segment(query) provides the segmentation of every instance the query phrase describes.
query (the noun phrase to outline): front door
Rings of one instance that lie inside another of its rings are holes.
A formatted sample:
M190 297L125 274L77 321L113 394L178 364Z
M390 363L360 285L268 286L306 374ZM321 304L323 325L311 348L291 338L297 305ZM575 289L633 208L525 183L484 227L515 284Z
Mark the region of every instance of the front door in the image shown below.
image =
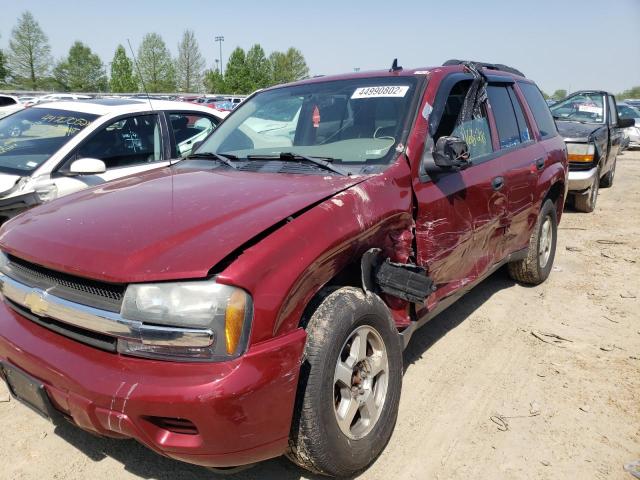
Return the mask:
M417 202L416 231L417 263L426 268L438 290L428 298L427 308L431 310L441 300L484 275L496 261L496 254L500 248L504 229L502 225L507 205L501 159L494 157L491 132L485 108L482 118L477 118L456 126L456 121L471 81L463 80L452 86L448 92L439 92L438 95L447 95L446 105L434 136L434 142L442 135L455 135L467 140L473 165L461 171L444 172L427 180L414 179L414 190Z

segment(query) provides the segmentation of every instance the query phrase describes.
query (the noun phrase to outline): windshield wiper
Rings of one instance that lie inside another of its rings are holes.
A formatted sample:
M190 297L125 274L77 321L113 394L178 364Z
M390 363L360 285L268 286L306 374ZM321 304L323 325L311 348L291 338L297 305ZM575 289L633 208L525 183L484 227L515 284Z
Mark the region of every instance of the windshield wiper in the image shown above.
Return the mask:
M233 169L239 168L229 160L238 158L234 155L230 154L220 154L209 152L200 152L198 153L194 153L187 156L186 159L209 159L216 160Z
M344 176L347 175L329 163L337 159L329 157L322 157L308 156L290 152L282 152L278 155L248 155L246 159L253 160L272 160L270 159L285 161L305 161L313 164L325 170Z

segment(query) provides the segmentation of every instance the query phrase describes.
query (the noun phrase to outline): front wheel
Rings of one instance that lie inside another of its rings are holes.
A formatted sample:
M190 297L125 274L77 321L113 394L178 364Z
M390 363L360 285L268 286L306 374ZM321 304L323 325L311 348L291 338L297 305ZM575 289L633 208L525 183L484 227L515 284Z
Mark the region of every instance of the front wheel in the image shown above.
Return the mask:
M546 200L543 205L539 214L538 220L530 238L528 250L526 258L518 261L510 262L508 266L510 276L517 281L528 284L536 285L545 281L549 275L554 261L555 255L557 236L557 214L555 204L550 200Z
M402 380L402 353L400 339L387 307L378 296L352 287L343 287L324 298L309 321L296 410L292 428L288 457L297 464L314 472L340 477L353 475L369 466L383 450L393 431L397 416Z
M574 195L574 205L576 209L581 212L588 213L592 213L595 209L599 190L600 182L600 168L598 168L593 182L589 190L586 194Z

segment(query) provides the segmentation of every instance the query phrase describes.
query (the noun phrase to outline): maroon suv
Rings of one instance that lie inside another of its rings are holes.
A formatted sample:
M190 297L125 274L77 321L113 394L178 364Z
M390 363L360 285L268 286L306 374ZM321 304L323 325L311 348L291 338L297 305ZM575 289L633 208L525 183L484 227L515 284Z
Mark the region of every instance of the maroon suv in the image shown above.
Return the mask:
M307 469L332 475L350 475L366 467L381 453L395 426L402 380L402 352L412 333L504 264L515 280L536 285L550 274L567 186L566 148L540 92L533 82L506 66L452 60L441 67L404 70L395 63L391 70L312 79L261 91L245 101L189 157L166 168L104 184L28 211L3 225L1 232L0 372L14 396L53 420L64 418L89 431L109 437L133 438L162 455L212 468L244 465L284 454Z

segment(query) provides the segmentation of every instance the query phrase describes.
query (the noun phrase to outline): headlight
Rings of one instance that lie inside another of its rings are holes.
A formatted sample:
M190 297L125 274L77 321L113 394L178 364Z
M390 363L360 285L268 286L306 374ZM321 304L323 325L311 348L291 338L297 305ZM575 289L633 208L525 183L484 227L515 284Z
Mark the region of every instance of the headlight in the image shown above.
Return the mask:
M213 280L146 284L132 284L127 287L122 305L121 314L124 319L142 322L143 325L152 325L166 327L170 341L165 338L145 338L144 328L141 332L141 342L118 339L118 351L126 354L156 358L172 358L182 360L226 360L236 357L244 352L248 339L252 314L252 304L250 296L244 291L238 288L217 283ZM194 331L210 333L211 343L206 346L189 346L187 341L181 341L180 334Z
M590 144L567 143L568 159L569 162L577 162L586 163L593 162L595 149L593 144L589 143Z

